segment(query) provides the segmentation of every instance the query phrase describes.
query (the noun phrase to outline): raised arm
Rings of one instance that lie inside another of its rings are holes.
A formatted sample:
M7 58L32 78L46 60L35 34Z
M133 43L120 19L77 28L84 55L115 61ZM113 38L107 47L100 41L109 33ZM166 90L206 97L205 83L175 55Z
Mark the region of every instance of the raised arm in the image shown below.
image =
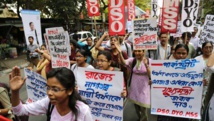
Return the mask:
M116 49L117 48L119 55L120 62L124 65L126 65L125 59L124 59L122 51L119 45L115 44Z
M12 72L9 76L9 83L11 91L11 102L13 107L17 106L17 104L18 106L20 102L19 91L20 89L23 85L26 79L27 78L23 79L22 80L21 73L20 67L19 69L16 65L14 68L13 66Z
M38 48L35 50L35 51L40 54L43 55L44 58L50 61L51 61L51 56L45 51L43 51Z
M95 47L97 50L104 50L103 46L102 48L101 45L105 37L109 35L108 34L106 31L96 44Z

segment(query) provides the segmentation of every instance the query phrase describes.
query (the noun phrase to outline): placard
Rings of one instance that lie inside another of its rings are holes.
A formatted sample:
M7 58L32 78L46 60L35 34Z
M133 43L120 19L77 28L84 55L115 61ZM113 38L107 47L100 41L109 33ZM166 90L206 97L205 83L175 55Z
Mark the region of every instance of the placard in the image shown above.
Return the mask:
M156 19L152 18L153 19L139 19L133 20L133 36L132 34L133 38L134 45L133 48L136 49L141 49L139 50L146 49L157 49L157 24Z
M25 68L24 69L24 74L27 78L25 82L26 84L27 94L28 98L26 102L29 103L35 102L36 101L42 99L47 96L46 91L46 86L47 84L46 79L45 79L39 74L35 72L29 70Z
M91 109L91 113L94 121L123 121L123 97L121 97L121 94L123 90L123 76L122 72L112 71L105 71L92 69L82 68L78 68L77 75L77 86L78 84L79 93L84 100L85 98Z
M179 117L195 119L201 119L201 103L202 97L203 81L202 83L203 77L203 65L201 61L194 59L190 60L185 60L152 60L151 63L151 77L152 81L151 94L151 114L171 116L174 117Z

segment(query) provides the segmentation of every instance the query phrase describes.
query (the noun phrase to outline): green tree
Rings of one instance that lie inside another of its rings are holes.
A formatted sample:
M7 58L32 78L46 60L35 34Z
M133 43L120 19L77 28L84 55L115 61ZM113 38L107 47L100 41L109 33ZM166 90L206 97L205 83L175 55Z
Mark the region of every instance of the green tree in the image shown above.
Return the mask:
M212 0L204 0L202 1L201 2L202 7L204 10L204 16L207 16L205 15L210 14L214 15L214 1Z

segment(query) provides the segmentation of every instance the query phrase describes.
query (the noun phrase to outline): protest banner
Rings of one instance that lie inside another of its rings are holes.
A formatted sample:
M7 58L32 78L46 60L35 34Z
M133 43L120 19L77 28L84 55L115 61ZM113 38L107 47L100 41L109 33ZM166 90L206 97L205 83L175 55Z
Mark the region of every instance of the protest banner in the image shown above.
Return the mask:
M151 94L151 114L170 116L175 117L179 117L195 119L201 119L201 111L200 113L201 107L202 94L203 84L203 63L198 60L194 59L190 60L186 59L187 60L152 60L151 63L151 77L152 81Z
M130 20L135 19L135 5L134 0L127 0L128 16L128 21L132 21Z
M70 62L69 55L71 54L71 50L68 32L66 31L61 27L58 27L54 28L47 28L46 31L48 33L44 34L45 40L48 45L49 51L51 55L52 59L52 68L64 67L69 68L70 68Z
M98 0L87 0L87 5L88 15L89 17L100 16L99 0L98 2Z
M135 49L157 49L157 23L155 18L151 18L153 19L139 19L133 20L133 37L134 46L132 47Z
M125 26L126 28L125 21L125 9L124 0L109 0L108 9L109 13L108 11L109 23L109 34L110 36L121 35L125 35Z
M158 12L159 7L158 4L158 0L151 0L151 17L158 19L158 15L159 17Z
M200 48L201 47L203 43L207 41L211 41L214 42L214 15L207 15L204 23L203 29L201 35L201 36L199 43Z
M177 29L177 25L178 19L179 8L180 0L164 0L162 11L162 17L161 21L162 19L161 25L162 23L161 28L161 33L176 33Z
M91 113L94 121L113 121L111 120L118 121L123 121L123 99L121 96L121 94L123 90L123 76L122 72L110 71L97 70L93 69L81 68L79 66L77 73L77 83L79 91L79 93L83 99L85 99L91 109Z
M183 0L182 5L183 3L182 9L181 26L182 33L185 32L193 32L194 30L194 25L196 22L198 11L199 5L199 1L201 0Z
M33 37L34 41L33 45L34 44L38 44L36 45L41 46L43 44L42 41L41 27L40 12L41 11L36 10L38 11L30 10L21 10L21 13L22 21L24 29L26 44L29 45L29 41L28 40L29 37Z
M29 103L35 102L36 101L42 99L47 96L46 91L46 79L45 79L39 74L35 72L29 70L25 68L24 69L24 74L27 78L25 82L26 84L26 86L28 98L26 102Z
M178 21L177 26L177 32L175 33L171 33L170 36L177 37L181 37L182 36L181 27L181 21Z

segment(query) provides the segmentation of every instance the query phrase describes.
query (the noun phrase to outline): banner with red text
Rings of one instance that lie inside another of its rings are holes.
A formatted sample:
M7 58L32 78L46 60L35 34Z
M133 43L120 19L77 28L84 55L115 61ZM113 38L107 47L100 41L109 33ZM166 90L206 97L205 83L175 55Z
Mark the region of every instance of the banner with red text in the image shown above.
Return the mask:
M124 0L109 0L108 9L109 13L108 11L109 23L109 35L113 36L116 35L125 35L125 30L126 26L125 21L125 9Z
M133 46L134 44L133 48L136 49L157 49L157 23L155 18L151 18L153 19L139 19L133 20L133 32L132 30L133 34L132 34L133 36Z
M177 29L177 25L178 19L179 8L180 0L163 0L162 16L161 29L161 33L176 33Z
M79 91L79 93L83 99L85 99L89 106L90 107L92 116L94 121L123 121L123 97L121 97L121 94L123 90L123 73L118 71L107 71L91 69L83 68L79 67L77 73L77 83Z
M179 117L195 119L201 119L201 111L200 113L201 107L202 94L203 84L203 62L198 61L200 60L193 59L191 60L187 59L185 60L152 60L150 65L151 69L151 77L152 81L151 94L151 114L162 115L174 117Z
M132 21L130 20L135 19L135 4L134 0L127 0L128 16L128 21Z
M71 53L70 41L69 37L68 32L63 30L63 28L59 27L55 27L57 28L50 28L46 29L47 34L43 34L46 36L44 36L47 44L48 44L49 51L52 59L51 60L52 64L52 68L65 67L70 68L70 61L69 56Z
M181 23L181 31L184 32L193 32L194 30L194 25L196 22L198 13L199 5L199 1L201 0L183 0L182 5L183 3L182 10L182 15L181 19L182 17L181 21L182 25Z
M89 17L100 16L100 12L99 1L97 0L87 0L87 5L88 15Z

